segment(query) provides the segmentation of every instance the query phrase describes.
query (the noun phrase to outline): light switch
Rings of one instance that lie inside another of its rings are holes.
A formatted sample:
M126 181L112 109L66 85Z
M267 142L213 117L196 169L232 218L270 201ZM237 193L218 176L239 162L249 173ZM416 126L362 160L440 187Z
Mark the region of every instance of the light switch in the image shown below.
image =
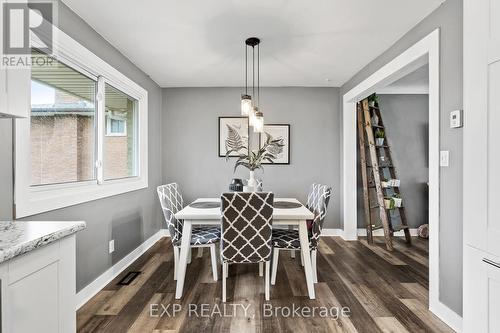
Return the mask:
M451 112L450 113L450 128L458 128L462 127L462 111L460 110L456 110Z
M449 165L449 151L441 151L440 154L440 166L443 167L448 167Z

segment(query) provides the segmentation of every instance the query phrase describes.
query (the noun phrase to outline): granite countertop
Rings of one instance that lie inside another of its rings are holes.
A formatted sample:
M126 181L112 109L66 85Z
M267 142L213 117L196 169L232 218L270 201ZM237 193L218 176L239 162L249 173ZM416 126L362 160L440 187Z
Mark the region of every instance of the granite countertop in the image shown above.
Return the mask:
M18 256L54 242L60 239L75 233L86 228L86 224L82 221L62 222L56 221L0 221L0 263L4 262Z

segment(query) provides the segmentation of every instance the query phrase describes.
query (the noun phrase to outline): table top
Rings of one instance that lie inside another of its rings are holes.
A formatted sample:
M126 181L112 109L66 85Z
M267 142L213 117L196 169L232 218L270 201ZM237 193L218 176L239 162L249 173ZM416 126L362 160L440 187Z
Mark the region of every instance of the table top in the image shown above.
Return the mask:
M177 219L188 220L221 220L221 211L220 207L214 208L194 208L188 205L174 215ZM314 214L303 205L301 207L295 208L275 208L273 212L273 219L278 220L310 220L314 218ZM193 202L220 202L220 198L199 198ZM300 203L296 198L275 198L274 201L284 201Z

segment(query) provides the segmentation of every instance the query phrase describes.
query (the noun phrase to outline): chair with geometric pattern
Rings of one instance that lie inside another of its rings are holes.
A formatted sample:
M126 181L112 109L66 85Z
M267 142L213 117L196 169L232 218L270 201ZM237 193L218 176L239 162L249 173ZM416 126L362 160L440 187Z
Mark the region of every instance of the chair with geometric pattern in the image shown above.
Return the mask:
M316 263L317 249L330 197L332 193L332 188L328 186L319 184L313 184L309 192L306 206L314 215L314 219L308 222L308 228L309 248L311 256L311 261L314 281L317 282L317 274ZM288 250L293 251L301 249L298 231L293 229L273 229L272 233L273 253L273 262L271 284L275 285L279 253L280 250Z
M238 263L265 263L265 299L269 301L269 283L271 252L272 222L274 194L270 192L234 192L232 193L223 193L221 197L222 209L221 257L223 268L222 279L223 283L222 290L222 298L224 303L226 300L226 281L229 264Z
M172 184L161 185L156 188L163 212L165 221L170 234L171 240L174 250L174 280L176 280L178 261L179 263L180 248L182 236L183 221L175 218L175 214L184 208L182 196L177 183L170 183ZM200 226L192 229L191 248L199 248L202 252L202 248L209 247L211 252L212 269L214 281L218 279L217 274L216 243L220 241L220 228L217 226L213 227L205 226Z

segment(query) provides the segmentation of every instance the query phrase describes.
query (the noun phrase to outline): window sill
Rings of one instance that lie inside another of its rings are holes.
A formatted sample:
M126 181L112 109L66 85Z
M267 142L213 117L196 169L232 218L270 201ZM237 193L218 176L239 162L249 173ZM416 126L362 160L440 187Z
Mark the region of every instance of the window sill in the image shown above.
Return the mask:
M30 187L21 197L16 198L15 214L15 218L21 218L37 214L67 207L79 204L138 190L149 187L147 177L135 177L118 180L113 180L107 181L102 184L95 182L72 183L66 184Z

